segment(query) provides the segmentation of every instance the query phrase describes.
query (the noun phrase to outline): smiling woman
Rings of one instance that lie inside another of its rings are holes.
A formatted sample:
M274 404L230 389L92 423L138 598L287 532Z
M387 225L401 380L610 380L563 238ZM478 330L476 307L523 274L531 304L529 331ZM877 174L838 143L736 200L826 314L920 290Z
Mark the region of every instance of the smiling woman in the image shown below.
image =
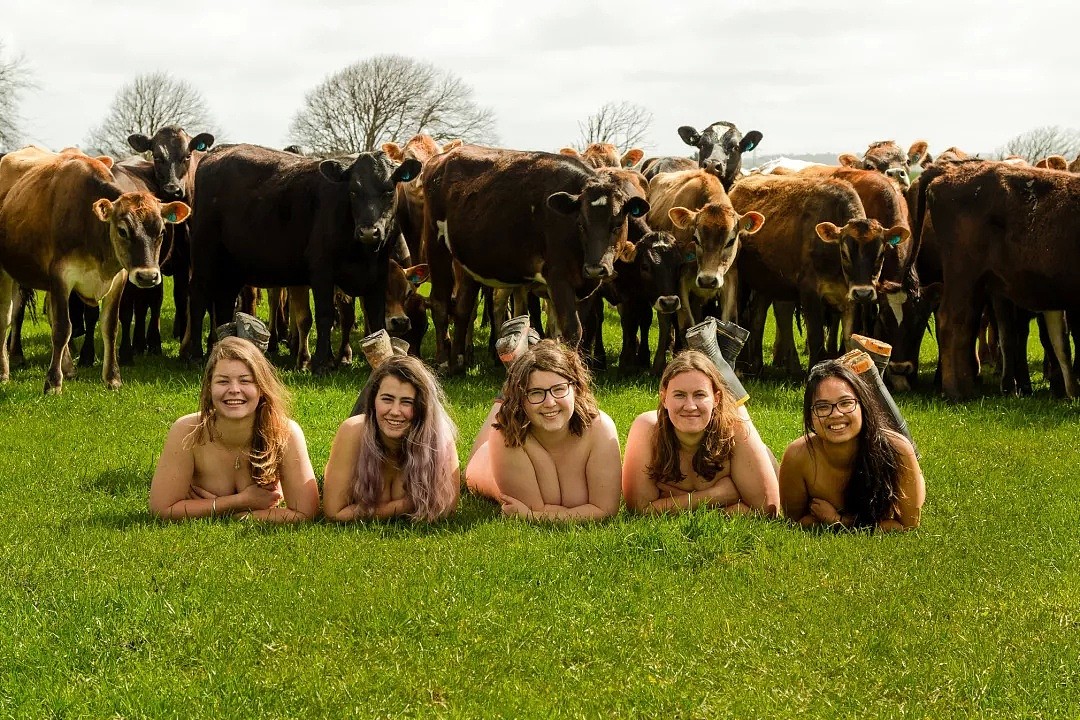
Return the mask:
M620 450L614 421L599 409L589 386L589 374L576 351L552 340L545 340L524 351L511 363L502 393L479 432L466 469L466 481L471 491L501 502L504 514L534 520L585 521L606 518L619 510L620 491L619 486Z
M687 350L679 354L668 364L662 377L658 409L638 415L630 429L623 468L622 483L628 507L643 513L674 512L705 505L717 507L728 513L758 512L771 517L778 512L779 490L770 452L761 439L744 405L738 405L713 362L702 352Z
M342 423L333 441L324 477L324 512L327 518L339 522L406 515L416 520L434 521L455 511L459 492L459 470L456 449L456 429L445 409L445 400L438 382L421 360L411 356L394 356L381 363L372 373L357 403L353 416Z
M149 503L151 514L169 520L236 515L272 522L298 522L315 518L319 504L318 488L301 428L288 417L288 394L275 371L256 346L244 339L226 336L215 345L207 361L200 392L199 411L180 418L171 427L151 484Z

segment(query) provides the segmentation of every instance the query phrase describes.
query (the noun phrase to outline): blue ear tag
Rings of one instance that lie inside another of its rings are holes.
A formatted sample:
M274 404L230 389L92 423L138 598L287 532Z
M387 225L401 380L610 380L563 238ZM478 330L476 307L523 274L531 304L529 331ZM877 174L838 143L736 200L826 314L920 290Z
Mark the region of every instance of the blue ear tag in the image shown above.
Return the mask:
M175 223L176 221L176 215L174 212L170 212L166 217L167 222Z
M899 236L891 236L888 240L889 246L895 247L900 244L901 240Z
M196 146L196 150L201 151L206 151L206 144L200 141Z
M684 257L684 262L690 262L695 260L696 258L696 253L692 252L688 252Z
M756 145L757 144L752 142L747 146L746 150L747 152L753 150Z

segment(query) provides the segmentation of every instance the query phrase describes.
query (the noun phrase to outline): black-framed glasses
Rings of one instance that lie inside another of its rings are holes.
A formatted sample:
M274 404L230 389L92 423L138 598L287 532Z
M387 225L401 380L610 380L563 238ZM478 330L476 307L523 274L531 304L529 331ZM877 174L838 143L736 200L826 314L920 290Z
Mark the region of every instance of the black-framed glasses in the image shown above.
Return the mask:
M570 381L556 384L545 389L537 388L528 389L526 393L526 397L531 404L542 404L549 392L554 399L560 399L566 397L569 393L571 385Z
M812 404L812 412L818 418L826 418L830 416L835 408L842 414L851 414L859 405L859 401L855 398L845 398L834 403L825 402L823 401Z

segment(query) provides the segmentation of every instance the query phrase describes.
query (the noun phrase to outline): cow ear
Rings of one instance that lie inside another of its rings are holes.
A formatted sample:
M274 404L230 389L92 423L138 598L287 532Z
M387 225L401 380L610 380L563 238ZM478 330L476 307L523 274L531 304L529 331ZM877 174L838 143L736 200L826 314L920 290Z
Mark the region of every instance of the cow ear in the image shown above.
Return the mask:
M840 166L854 168L859 168L861 162L859 158L853 154L849 153L844 153L837 157Z
M696 129L691 126L682 126L678 128L678 133L681 139L688 145L697 147L701 139L701 135Z
M347 164L335 159L326 159L319 163L319 171L324 177L333 182L344 182L348 180L351 164Z
M620 241L615 250L615 259L627 263L633 263L636 256L638 248L637 244L626 241Z
M109 222L113 208L113 203L106 198L101 198L94 202L92 206L93 213L103 222Z
M571 147L564 147L559 150L559 154L570 157L579 158L581 157L577 150Z
M127 141L130 147L136 152L141 153L150 151L150 139L146 135L139 133L128 135Z
M644 151L639 148L632 148L622 155L620 161L620 165L625 168L632 167L641 161L644 156Z
M839 242L841 238L841 232L840 228L830 222L820 222L815 229L817 234L820 239L826 243L834 244Z
M751 151L759 145L763 137L762 132L756 131L751 131L745 135L740 143L740 152L747 152Z
M886 231L885 235L888 243L890 246L895 247L907 240L910 236L910 231L906 226L900 225L896 225Z
M453 140L452 140L443 145L442 152L447 152L455 148L462 146L464 143L463 139L458 138Z
M393 142L386 142L381 147L382 151L388 155L393 162L400 163L404 161L404 156L403 151L397 143Z
M214 135L207 133L200 133L190 141L188 147L189 151L193 151L206 152L214 143L215 139Z
M755 211L749 211L740 218L740 231L745 234L751 235L757 233L764 225L765 219L762 214Z
M920 162L927 153L928 149L928 143L925 141L916 141L909 149L907 157L907 163L908 167L918 166Z
M419 176L423 165L417 159L408 159L401 163L391 176L391 183L408 182Z
M425 263L412 266L404 270L407 279L414 287L418 287L430 278L430 272L429 265Z
M558 192L549 196L546 201L549 208L564 215L574 215L579 211L580 195L574 195L564 192Z
M161 211L162 218L168 223L180 223L186 220L190 214L190 207L185 203L178 201L174 201L162 206Z
M680 207L674 207L669 210L668 216L674 226L680 229L687 229L693 222L696 213L686 208Z
M113 157L106 155L95 156L95 159L103 164L108 168L113 168L115 161Z
M634 196L630 198L625 205L625 209L630 216L637 218L644 217L649 211L650 207L648 202L643 198Z

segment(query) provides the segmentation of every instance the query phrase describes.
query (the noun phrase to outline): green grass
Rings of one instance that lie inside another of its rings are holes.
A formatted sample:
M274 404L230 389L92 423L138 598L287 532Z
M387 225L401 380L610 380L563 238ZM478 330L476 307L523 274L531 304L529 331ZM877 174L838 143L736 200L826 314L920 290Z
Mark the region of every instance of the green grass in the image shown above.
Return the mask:
M170 421L195 408L198 373L175 360L176 342L166 343L166 358L123 369L124 388L108 393L100 383L100 366L65 384L61 397L41 396L48 349L44 320L26 328L28 367L16 370L0 399L0 717L792 717L1080 717L1080 570L1076 561L1080 487L1076 480L1080 408L1052 400L1036 371L1037 397L1020 401L987 395L965 405L947 405L927 393L899 399L922 453L929 494L920 531L900 536L812 534L760 519L727 519L709 512L659 519L622 516L594 528L535 527L500 519L493 505L465 496L459 514L432 528L396 523L275 529L227 521L166 525L150 520L145 510L149 481ZM367 375L362 361L325 379L284 371L317 471L325 465L331 439ZM760 433L777 454L800 432L800 388L772 379L748 384ZM446 383L464 455L502 378L485 360L481 368ZM600 401L625 436L633 416L656 404L655 380L606 373L596 379ZM608 353L617 354L617 323L609 316L606 329Z

